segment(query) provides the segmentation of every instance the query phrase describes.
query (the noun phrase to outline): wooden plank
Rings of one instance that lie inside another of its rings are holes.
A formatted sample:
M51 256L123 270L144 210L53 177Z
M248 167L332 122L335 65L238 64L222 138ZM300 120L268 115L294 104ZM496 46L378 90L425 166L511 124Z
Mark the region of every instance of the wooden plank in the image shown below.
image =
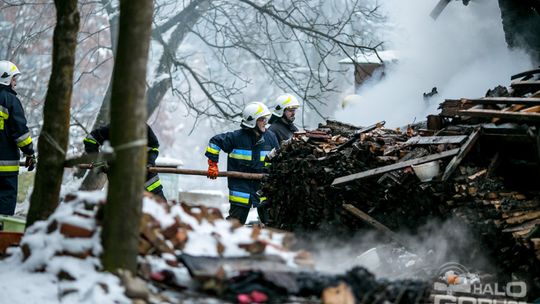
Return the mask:
M411 138L404 143L407 145L421 145L442 144L456 144L460 143L468 137L465 135L459 135L457 136L416 136Z
M148 170L149 172L164 173L178 174L187 175L194 175L207 176L207 170L182 169L177 168L157 167L149 167ZM229 177L242 179L255 180L261 180L266 174L260 173L248 173L232 171L220 171L217 177Z
M456 99L448 99L441 105L458 106L464 104L485 104L483 105L490 104L518 104L529 105L533 106L536 105L540 105L540 98L536 97L531 97L527 98L523 97L484 97L486 98L466 99L468 98Z
M400 239L398 235L387 227L366 213L357 208L351 204L344 204L342 207L347 211L354 215L366 223L387 236L391 239L404 247L406 247L404 243Z
M528 106L521 104L513 104L506 108L502 109L502 111L507 112L516 112ZM492 121L492 123L494 123L498 122L501 118L493 118Z
M386 122L385 121L381 121L369 126L361 129L354 132L353 136L351 138L341 145L337 147L336 151L340 151L350 146L356 141L359 139L359 135L365 133L369 132L378 128L380 128L384 126Z
M459 144L468 137L465 135L453 135L448 136L416 136L411 138L403 143L398 143L385 149L383 154L386 156L393 153L398 150L402 150L403 148L415 145L421 145L444 144Z
M525 71L511 76L511 80L516 80L514 79L522 78L526 76L533 75L539 73L540 73L540 69L532 69L534 70Z
M450 162L447 166L441 180L446 181L458 166L474 145L477 141L479 137L481 132L481 128L477 128L470 134L468 140L459 148L459 152Z
M540 129L537 129L536 140L536 146L537 152L536 150L537 156L537 161L539 169L540 169Z
M540 113L540 105L536 105L538 106L534 106L519 110L521 111L519 112L532 113Z
M452 0L440 0L430 13L430 17L434 20L436 20L442 12L451 1Z
M207 170L183 169L178 168L174 167L147 167L148 172L161 173L175 174L188 175L192 175L207 176ZM254 180L260 180L267 174L261 173L248 173L233 171L220 171L217 177L229 177L241 179ZM91 164L78 164L76 165L65 166L68 167L75 166L82 169L92 169L96 167L95 165ZM24 165L24 162L21 162L21 165Z
M527 80L525 81L513 81L511 84L512 87L519 86L523 87L524 86L536 86L540 87L540 81L536 80L530 81L532 80Z
M394 164L372 169L357 173L337 178L332 182L332 185L337 185L364 178L382 174L400 169L414 165L420 164L436 160L441 159L455 155L459 152L460 148L449 150L443 152L430 155Z
M540 113L534 113L512 112L506 112L498 110L475 109L473 110L459 110L457 115L472 117L478 117L495 118L493 117L503 118L509 120L519 121L540 122Z

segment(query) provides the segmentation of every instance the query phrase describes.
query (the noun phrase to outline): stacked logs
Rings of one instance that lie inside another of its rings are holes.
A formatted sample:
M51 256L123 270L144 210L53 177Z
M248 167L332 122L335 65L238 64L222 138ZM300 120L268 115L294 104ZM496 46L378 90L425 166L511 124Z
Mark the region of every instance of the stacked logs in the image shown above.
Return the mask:
M332 182L335 178L382 166L452 148L452 145L438 146L396 148L404 145L407 140L417 133L411 129L404 132L378 127L368 132L357 135L359 128L333 121L329 121L317 130L298 135L282 147L280 154L273 159L270 173L263 186L263 192L270 200L271 225L279 229L311 231L320 230L355 230L366 226L341 208L343 204L352 204L377 219L383 220L390 229L405 228L414 229L431 218L442 216L441 212L433 200L437 200L434 194L418 186L418 180L412 172L395 172L350 183L342 187L331 187ZM410 205L416 206L411 210Z
M530 293L539 293L539 282L535 282L535 274L540 273L540 249L537 245L540 240L540 193L536 192L512 191L508 190L502 177L488 175L488 170L480 167L463 166L460 173L453 181L451 187L454 191L447 191L445 195L446 205L452 209L452 214L456 215L473 233L478 239L477 247L470 251L470 259L474 260L478 256L488 256L493 264L497 266L495 274L498 280L509 280L518 278L530 282Z

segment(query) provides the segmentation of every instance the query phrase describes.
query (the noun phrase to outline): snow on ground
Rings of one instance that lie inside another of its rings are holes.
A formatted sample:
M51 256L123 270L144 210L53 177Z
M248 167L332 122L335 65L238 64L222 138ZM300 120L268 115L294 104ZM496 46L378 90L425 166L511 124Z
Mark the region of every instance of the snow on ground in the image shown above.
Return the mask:
M98 257L102 251L100 236L101 227L97 223L95 217L99 204L103 203L106 197L106 192L99 191L87 192L82 191L66 197L53 214L45 221L40 221L28 228L21 241L21 246L8 248L8 257L0 261L0 285L1 303L38 303L42 304L57 303L128 303L132 301L124 295L125 289L122 285L119 278L109 273L101 272L101 263ZM189 225L188 238L183 249L175 251L175 255L164 253L159 256L145 256L152 266L153 270L167 269L174 272L179 285L190 286L190 278L186 269L182 267L172 268L167 265L166 260L176 259L176 255L184 253L197 256L232 257L250 256L250 252L240 246L258 241L266 244L263 254L280 256L289 266L296 267L294 259L298 252L290 252L283 248L284 234L262 229L254 236L254 228L244 226L238 227L229 221L221 219L211 219L195 216L203 211L202 208L184 205L165 206L146 196L143 201L143 212L150 215L159 222L162 229L166 229L178 221ZM90 233L85 236L71 234L66 232L67 226L77 226ZM221 253L218 248L224 248Z
M0 261L0 290L4 303L38 303L42 304L55 303L128 303L132 302L124 295L124 288L117 277L109 273L100 272L101 265L99 259L94 257L99 255L102 250L100 243L99 230L96 224L93 212L97 203L105 198L105 192L78 192L76 200L61 204L48 220L37 222L28 229L21 242L21 247L8 248L9 257ZM70 238L63 235L60 231L62 226L68 224L75 225L96 231L90 238ZM69 254L83 254L87 252L93 255L83 259L75 257ZM74 280L58 280L60 274L74 278ZM30 255L26 256L23 246L29 249ZM87 215L88 217L81 216L77 217L73 214Z

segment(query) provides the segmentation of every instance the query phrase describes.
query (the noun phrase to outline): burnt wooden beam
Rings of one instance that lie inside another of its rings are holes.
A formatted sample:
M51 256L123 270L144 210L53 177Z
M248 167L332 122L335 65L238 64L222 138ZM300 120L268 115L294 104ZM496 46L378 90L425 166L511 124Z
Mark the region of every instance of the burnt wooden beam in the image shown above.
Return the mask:
M365 133L369 132L375 129L380 128L384 126L386 122L385 121L381 121L367 127L365 127L354 132L353 136L348 140L337 148L337 151L340 151L352 145L355 141L359 139L359 135Z
M516 97L484 97L486 98L468 99L464 98L459 100L453 99L449 99L449 101L453 101L458 103L461 102L473 104L481 104L485 105L494 104L508 104L506 105L515 104L520 104L533 106L536 105L540 105L540 98L536 98L530 97L532 98Z
M452 0L440 0L430 13L430 17L434 20L436 20L442 12L451 1Z
M494 117L517 121L540 122L540 113L513 112L506 112L499 110L475 109L471 109L469 110L458 110L457 114L461 116L475 117L496 118Z
M450 162L447 166L443 175L441 179L442 181L446 181L451 175L459 165L463 159L468 153L477 141L480 135L482 128L478 128L472 132L469 136L468 140L459 148L459 152Z
M513 81L511 84L512 87L540 87L540 81L536 80L527 80L521 81L517 80L519 81Z
M539 69L535 69L527 71L522 72L511 76L511 80L513 80L527 76L533 75L539 73L540 73L540 67Z
M500 165L501 161L499 152L495 152L497 153L493 156L487 169L486 177L488 177L488 178L494 175L495 172Z
M537 156L537 161L539 169L540 169L540 128L537 127L536 138L536 146L537 152L536 150Z
M465 135L458 135L456 136L419 136L413 137L408 140L404 143L407 145L421 145L442 144L456 144L460 143L468 137Z
M408 167L412 165L415 165L437 160L456 155L460 151L460 147L455 149L449 150L439 153L433 154L419 158L401 162L394 164L372 169L357 173L341 177L334 179L332 184L333 186L364 178L374 176Z
M347 211L363 221L369 225L382 233L403 247L407 247L400 239L398 235L390 229L366 213L357 208L351 204L343 204L343 208Z

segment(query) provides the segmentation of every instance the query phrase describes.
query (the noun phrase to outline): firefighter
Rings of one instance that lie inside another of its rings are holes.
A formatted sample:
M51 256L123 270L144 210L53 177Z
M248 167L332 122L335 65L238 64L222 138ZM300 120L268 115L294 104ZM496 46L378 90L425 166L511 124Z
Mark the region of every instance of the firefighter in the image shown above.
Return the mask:
M271 114L267 107L261 102L253 102L246 105L242 114L241 129L216 135L210 139L205 155L208 159L208 178L215 179L218 175L218 168L219 152L222 151L228 154L227 165L228 170L249 173L263 173L267 164L265 160L266 155L274 148L279 146L277 139L273 133L266 130L267 119ZM264 202L267 198L259 197L260 181L256 180L250 180L228 177L229 200L230 206L228 219L233 218L237 219L240 223L245 224L251 207L256 208L262 224L267 223L268 213Z
M17 77L20 73L17 67L10 61L0 61L0 214L7 215L13 215L15 210L17 194L20 151L26 156L25 165L30 172L34 169L36 161L34 153L32 140L21 103L16 96L15 88L17 83Z
M290 94L284 94L277 97L274 104L272 116L269 122L271 125L269 130L273 131L278 139L280 144L284 141L289 140L298 129L294 124L296 109L298 109L300 105L296 97Z
M94 130L83 140L86 153L95 153L99 151L99 148L104 142L109 140L109 132L110 126L108 125ZM155 162L159 154L159 142L157 137L148 124L147 125L147 149L148 153L147 160L147 166L151 167L155 166ZM150 192L160 197L166 201L166 200L158 173L152 172L147 172L145 186L145 190Z

